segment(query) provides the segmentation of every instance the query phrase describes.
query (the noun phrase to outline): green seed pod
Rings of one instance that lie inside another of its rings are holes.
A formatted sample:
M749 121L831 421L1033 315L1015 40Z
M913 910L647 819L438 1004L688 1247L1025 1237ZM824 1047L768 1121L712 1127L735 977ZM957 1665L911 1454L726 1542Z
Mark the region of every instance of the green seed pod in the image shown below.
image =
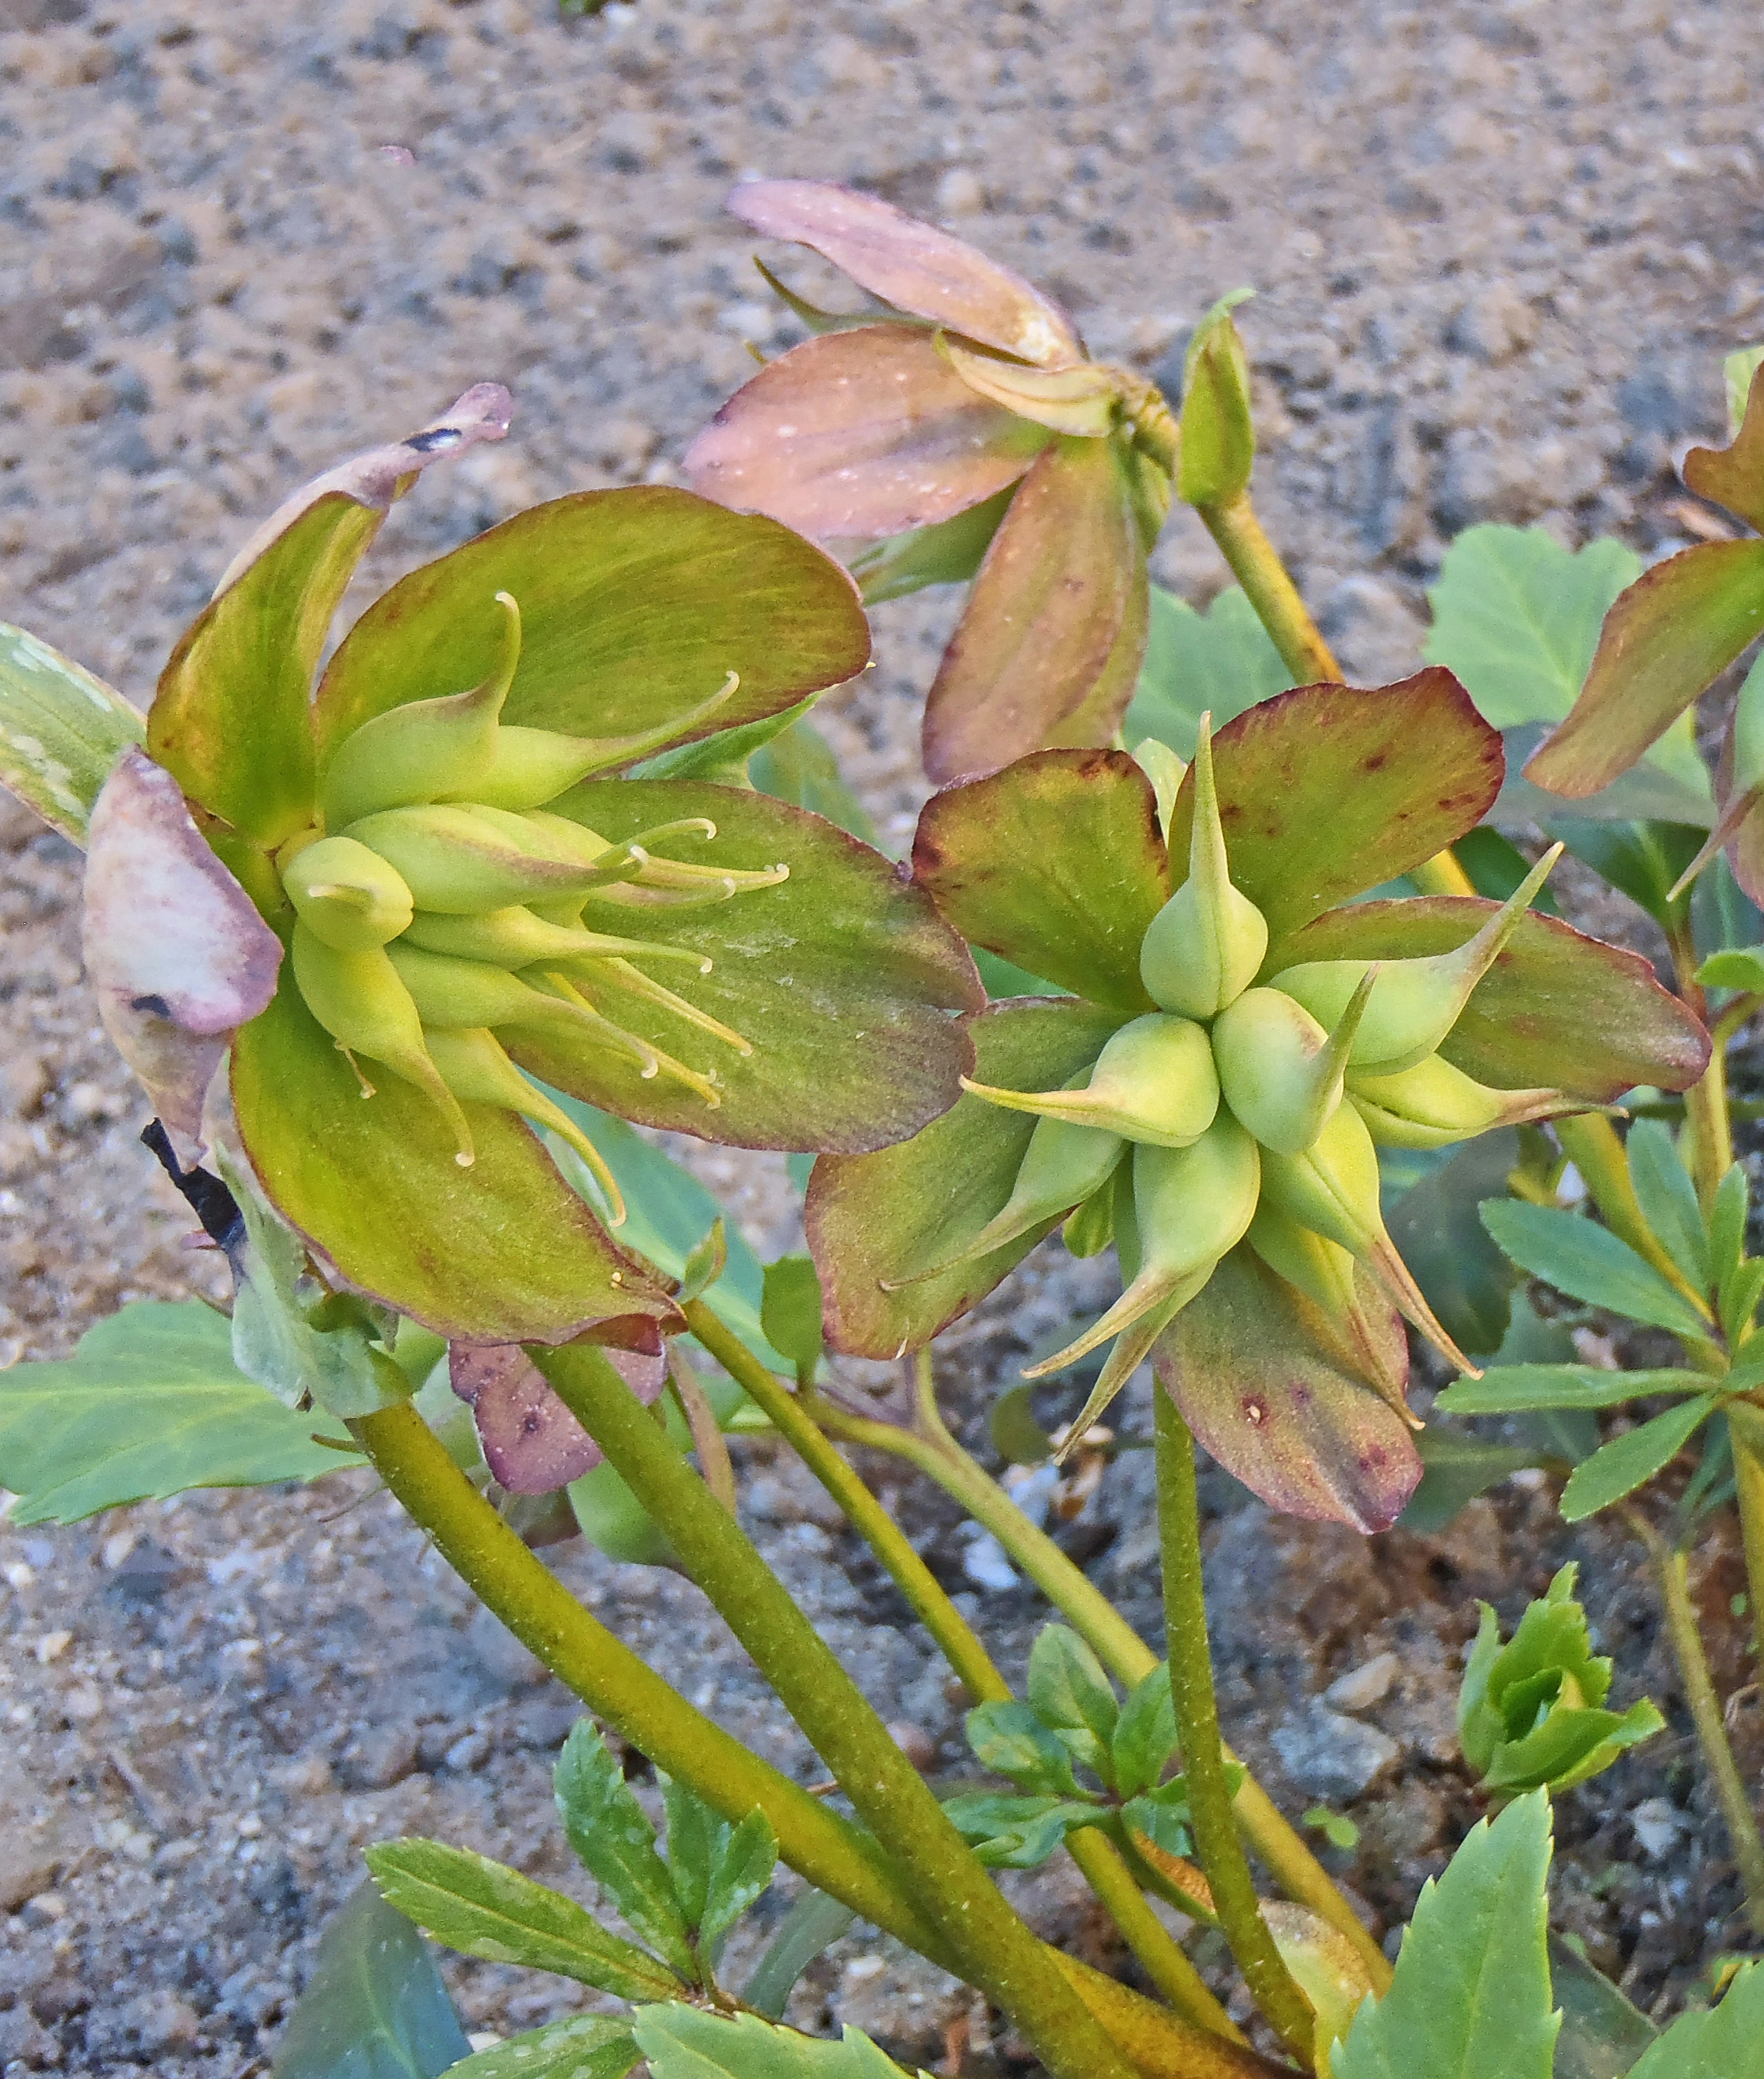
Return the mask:
M539 829L527 819L488 809L437 804L407 806L375 814L354 823L343 833L387 859L407 882L419 910L471 914L521 905L529 898L554 899L585 894L610 872L637 871L622 848L612 847L573 825L578 840L566 846L551 830ZM610 861L605 868L594 864L595 858Z
M1311 1144L1341 1102L1347 1054L1372 987L1368 973L1332 1034L1298 1003L1277 988L1259 987L1247 989L1220 1014L1212 1029L1212 1045L1224 1098L1236 1117L1263 1145L1282 1155L1297 1155Z
M467 1167L474 1161L473 1138L462 1109L427 1051L417 1007L383 948L343 952L324 943L301 920L295 927L291 952L295 978L309 1010L346 1052L377 1061L425 1093L439 1108L457 1140L456 1161ZM363 1079L363 1097L375 1094Z
M302 844L281 867L282 885L304 924L325 944L342 952L367 952L382 946L409 927L413 914L411 890L390 864L365 846L347 838L334 837Z
M425 1031L424 1037L429 1055L449 1088L461 1100L488 1103L516 1112L561 1137L586 1165L605 1198L613 1226L623 1225L627 1213L622 1192L599 1150L572 1119L519 1072L489 1030L481 1028Z
M1077 1258L1089 1258L1102 1253L1115 1240L1114 1217L1117 1194L1115 1181L1112 1177L1069 1215L1062 1228L1062 1240L1067 1252Z
M1154 1013L1132 1020L1116 1031L1102 1050L1085 1088L1039 1093L1018 1093L964 1080L964 1088L998 1106L1102 1128L1139 1143L1174 1148L1189 1146L1209 1127L1217 1110L1220 1087L1207 1035L1203 1027L1187 1019Z
M1339 1244L1303 1226L1273 1205L1264 1194L1245 1239L1269 1268L1338 1320L1347 1318L1356 1304L1355 1257Z
M1263 1194L1274 1209L1364 1261L1396 1306L1463 1372L1480 1375L1440 1325L1385 1228L1380 1200L1380 1173L1376 1151L1364 1123L1351 1105L1338 1108L1310 1148L1295 1158L1266 1152L1262 1170Z
M593 932L556 923L526 907L513 906L473 915L426 911L418 914L407 935L409 943L429 952L488 962L506 968L518 969L541 962L624 956L672 960L693 967L701 975L710 972L711 961L695 952L656 943Z
M1414 1148L1442 1148L1497 1127L1594 1109L1557 1090L1542 1088L1501 1090L1481 1085L1435 1054L1407 1069L1390 1076L1352 1076L1347 1094L1378 1144Z
M1267 952L1268 928L1260 910L1230 882L1226 845L1217 806L1210 744L1210 716L1201 716L1193 772L1195 800L1188 881L1167 901L1146 931L1141 950L1141 976L1150 994L1163 1010L1193 1019L1210 1020L1253 981Z
M469 794L475 778L493 768L498 720L521 654L520 610L510 594L498 592L495 601L503 612L497 668L481 686L456 695L405 704L368 720L343 741L320 781L320 801L328 828L335 831L380 810Z
M930 1279L1004 1248L1037 1225L1052 1220L1100 1190L1108 1180L1126 1145L1120 1136L1051 1118L1039 1122L1033 1131L1006 1205L968 1241L907 1278L883 1282L885 1290L897 1290Z
M1456 1024L1472 992L1506 943L1564 848L1557 843L1536 864L1511 897L1464 945L1447 954L1382 962L1349 1055L1350 1070L1388 1076L1412 1067L1436 1050ZM1272 984L1301 1003L1327 1028L1336 1026L1368 971L1368 963L1355 960L1301 964L1272 977Z

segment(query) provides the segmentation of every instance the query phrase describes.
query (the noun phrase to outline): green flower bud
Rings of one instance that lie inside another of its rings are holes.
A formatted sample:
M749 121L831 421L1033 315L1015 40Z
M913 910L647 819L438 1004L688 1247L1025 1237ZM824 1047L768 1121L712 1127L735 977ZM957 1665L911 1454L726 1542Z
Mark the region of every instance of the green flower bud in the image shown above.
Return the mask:
M1115 1240L1115 1209L1117 1190L1112 1177L1069 1215L1062 1228L1062 1240L1068 1253L1080 1259L1100 1255Z
M882 1283L884 1290L896 1290L932 1278L1008 1245L1032 1228L1055 1218L1101 1190L1111 1177L1126 1144L1121 1136L1054 1118L1039 1121L1032 1135L1006 1205L966 1243L908 1278Z
M1378 1144L1414 1148L1441 1148L1498 1127L1594 1109L1557 1090L1540 1088L1503 1090L1480 1084L1438 1055L1430 1055L1410 1069L1388 1076L1352 1075L1348 1095Z
M1480 1375L1439 1324L1385 1230L1380 1202L1380 1173L1376 1148L1358 1111L1344 1104L1335 1111L1311 1147L1297 1157L1265 1152L1262 1165L1263 1193L1274 1209L1364 1260L1397 1307L1463 1372Z
M1267 926L1259 909L1230 882L1225 839L1218 811L1210 747L1210 715L1201 716L1194 764L1195 800L1188 879L1154 918L1142 943L1141 972L1146 989L1163 1010L1191 1018L1210 1020L1253 981L1267 950Z
M1278 988L1248 989L1220 1014L1212 1029L1212 1045L1224 1098L1236 1117L1263 1145L1283 1155L1297 1156L1314 1142L1341 1102L1348 1052L1367 1002L1374 969L1363 981L1333 1034L1326 1031L1305 1009Z
M1388 1076L1412 1067L1436 1050L1459 1019L1471 993L1505 945L1564 848L1558 843L1536 864L1513 894L1464 945L1448 954L1382 962L1350 1052L1350 1069ZM1343 960L1301 964L1272 977L1273 985L1299 1002L1328 1028L1337 1025L1369 968L1367 961Z
M300 844L290 856L287 847L280 856L282 885L301 920L316 938L340 952L367 952L382 946L409 927L413 914L411 890L392 866L377 854L350 838L333 837Z
M418 1010L383 948L346 952L326 944L301 920L295 923L291 945L292 967L302 996L312 1014L353 1061L358 1055L378 1062L424 1092L440 1110L457 1140L456 1161L463 1167L474 1161L473 1140L463 1112L427 1050ZM363 1097L371 1098L375 1091L363 1077Z
M576 825L574 842L564 842L552 830L497 809L427 803L379 812L350 825L344 833L386 859L405 880L420 910L471 914L523 904L529 898L584 897L598 884L640 868L626 847L614 847Z
M1268 1267L1336 1320L1346 1319L1356 1304L1355 1258L1347 1249L1301 1224L1274 1205L1264 1194L1246 1235L1247 1242Z
M1101 1128L1139 1143L1174 1148L1189 1146L1209 1127L1217 1110L1220 1087L1206 1031L1186 1018L1150 1013L1124 1025L1108 1040L1083 1089L1021 1094L963 1080L964 1088L998 1106Z
M640 957L671 960L688 964L702 975L711 972L711 960L693 951L652 942L601 934L556 923L526 907L514 906L476 914L424 911L414 918L406 935L408 943L425 951L487 962L514 970L543 962L566 962L583 958Z
M611 1225L624 1224L626 1207L617 1183L600 1152L573 1120L518 1071L490 1031L483 1028L426 1031L423 1038L438 1071L456 1097L468 1102L481 1102L517 1112L561 1137L585 1164L605 1198Z

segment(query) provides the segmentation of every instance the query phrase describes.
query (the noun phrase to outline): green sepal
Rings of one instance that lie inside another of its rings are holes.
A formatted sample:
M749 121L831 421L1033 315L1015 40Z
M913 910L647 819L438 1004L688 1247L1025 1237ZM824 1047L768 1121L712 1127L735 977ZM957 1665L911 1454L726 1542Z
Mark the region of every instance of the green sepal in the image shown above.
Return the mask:
M144 739L146 721L118 692L23 629L0 623L0 786L3 786L71 842L84 847L92 805L120 753Z
M1188 504L1203 507L1223 504L1242 492L1250 480L1255 450L1248 366L1240 335L1230 314L1234 307L1255 293L1247 288L1230 291L1214 305L1196 328L1187 350L1180 424L1181 441L1175 485L1177 496Z

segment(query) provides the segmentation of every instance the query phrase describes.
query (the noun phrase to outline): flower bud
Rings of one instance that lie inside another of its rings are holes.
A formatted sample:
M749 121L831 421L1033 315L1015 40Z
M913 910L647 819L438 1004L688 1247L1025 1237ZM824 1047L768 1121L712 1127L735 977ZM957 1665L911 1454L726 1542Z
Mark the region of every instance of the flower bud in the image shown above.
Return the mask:
M1188 880L1167 901L1146 931L1141 950L1141 978L1154 1002L1167 1011L1202 1020L1211 1019L1253 981L1267 952L1268 928L1259 910L1230 881L1226 844L1217 807L1210 745L1210 715L1201 716L1193 770L1195 798Z
M1123 1026L1108 1040L1083 1089L1020 1094L963 1080L963 1088L995 1105L1101 1128L1138 1143L1173 1148L1189 1146L1209 1127L1219 1106L1219 1083L1205 1030L1188 1019L1149 1013Z
M1040 1120L1033 1131L1006 1205L968 1241L907 1278L882 1282L886 1290L922 1282L1004 1248L1037 1225L1053 1219L1099 1191L1108 1181L1125 1146L1121 1136L1055 1119Z
M1512 895L1465 944L1450 953L1382 962L1348 1056L1351 1070L1388 1076L1412 1067L1436 1050L1456 1024L1472 992L1500 952L1564 849L1559 843L1540 860ZM1295 998L1329 1028L1337 1025L1368 971L1369 964L1358 960L1301 964L1272 977L1272 985Z
M413 905L409 889L390 864L366 847L346 837L321 839L300 847L282 867L282 885L300 918L316 938L340 952L365 952L380 947L410 926Z
M1249 481L1255 451L1247 360L1230 310L1251 292L1241 289L1220 299L1195 331L1185 358L1177 479L1177 494L1186 502L1202 507L1223 504L1242 493Z
M1356 1305L1355 1258L1346 1248L1302 1225L1272 1203L1264 1194L1245 1237L1248 1244L1269 1268L1338 1320L1347 1318Z
M1297 1156L1312 1144L1340 1103L1348 1051L1365 1006L1374 971L1368 971L1333 1034L1327 1031L1305 1009L1278 988L1260 987L1247 989L1220 1014L1212 1029L1212 1043L1221 1090L1232 1112L1261 1144L1282 1155Z
M1596 1108L1548 1088L1502 1090L1481 1085L1436 1054L1397 1074L1384 1076L1352 1075L1347 1094L1378 1145L1434 1149L1474 1136L1493 1128Z
M498 720L520 655L521 628L518 606L506 592L495 596L503 614L497 667L484 684L463 693L402 705L368 720L344 740L327 768L320 784L320 801L328 828L335 831L380 810L471 794L474 782L493 766Z
M1062 1228L1062 1240L1068 1253L1082 1260L1100 1255L1114 1242L1116 1188L1112 1177L1069 1215Z
M463 1167L474 1161L472 1136L460 1106L427 1051L417 1008L383 948L346 952L325 943L302 919L295 923L291 947L292 968L300 993L312 1014L346 1053L377 1061L425 1093L440 1110L457 1140L456 1161ZM375 1094L364 1079L363 1097Z
M1274 1209L1364 1261L1393 1303L1461 1371L1480 1376L1439 1324L1385 1230L1380 1202L1380 1173L1376 1152L1364 1123L1352 1106L1339 1106L1310 1148L1295 1158L1265 1152L1262 1169L1263 1197Z

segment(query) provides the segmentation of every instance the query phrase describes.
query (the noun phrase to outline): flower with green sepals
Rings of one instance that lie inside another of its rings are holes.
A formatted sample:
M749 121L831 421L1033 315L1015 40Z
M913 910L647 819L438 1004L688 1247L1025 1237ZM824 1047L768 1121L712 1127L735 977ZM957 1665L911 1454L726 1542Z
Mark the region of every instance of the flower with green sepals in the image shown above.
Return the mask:
M1443 1144L1501 1124L1606 1105L1636 1082L1683 1088L1707 1061L1707 1035L1641 961L1528 910L1548 859L1505 906L1456 897L1355 902L1472 828L1499 791L1501 745L1449 674L1437 670L1379 692L1308 687L1251 709L1200 748L1164 818L1150 778L1121 752L1050 750L934 797L920 818L914 870L967 938L1070 994L995 1002L971 1020L979 1063L959 1104L913 1140L867 1157L823 1157L811 1178L807 1217L835 1347L879 1356L921 1344L983 1296L1062 1218L1085 1253L1116 1240L1126 1290L1101 1320L1034 1376L1117 1337L1081 1425L1147 1355L1213 1454L1277 1506L1376 1529L1394 1520L1420 1473L1404 1403L1406 1370L1398 1313L1460 1362L1383 1227L1376 1144Z
M878 855L815 816L678 769L685 746L719 771L719 732L764 727L865 665L869 634L853 586L836 564L783 528L664 487L576 495L525 512L404 578L362 614L319 671L341 595L391 504L434 459L506 431L508 393L481 385L435 425L318 478L261 529L172 654L143 726L90 807L85 948L107 1024L186 1157L220 1134L332 1282L384 1302L457 1341L558 1342L590 1330L646 1349L677 1314L664 1280L621 1246L553 1164L532 1127L555 1135L602 1178L608 1218L623 1214L591 1142L532 1078L635 1121L750 1146L858 1152L909 1134L949 1104L973 1049L955 1016L980 1000L971 961L929 901ZM645 777L643 761L666 751L672 776Z

